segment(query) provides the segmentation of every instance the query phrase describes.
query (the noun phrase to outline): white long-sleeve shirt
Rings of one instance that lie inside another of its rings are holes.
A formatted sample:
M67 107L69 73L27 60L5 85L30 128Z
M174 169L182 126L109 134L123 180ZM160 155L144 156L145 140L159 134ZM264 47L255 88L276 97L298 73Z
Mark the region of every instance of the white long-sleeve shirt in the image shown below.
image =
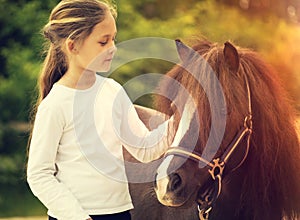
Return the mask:
M72 89L59 84L55 84L48 95L40 104L37 112L30 146L27 173L27 180L32 191L47 208L49 215L60 220L81 220L88 219L89 215L110 214L125 211L133 208L128 188L122 151L122 145L135 157L142 162L147 162L159 158L166 150L169 144L167 134L169 121L165 122L155 130L150 132L140 120L131 102L123 88L115 81L97 75L96 80L92 87L85 90Z

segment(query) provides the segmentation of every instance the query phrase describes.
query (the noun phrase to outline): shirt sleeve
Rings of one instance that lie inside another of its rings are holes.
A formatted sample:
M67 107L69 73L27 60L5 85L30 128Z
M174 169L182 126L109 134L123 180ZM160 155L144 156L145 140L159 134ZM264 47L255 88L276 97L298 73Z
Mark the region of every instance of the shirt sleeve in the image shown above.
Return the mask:
M154 130L150 131L140 119L135 109L133 104L129 98L127 94L123 88L121 88L117 96L119 106L115 106L119 115L112 116L115 118L119 118L120 122L117 129L118 135L123 145L130 153L133 156L138 160L145 163L158 159L161 155L165 153L171 143L173 135L173 117L172 117L161 124Z
M77 200L64 184L59 182L55 176L56 170L55 161L60 139L63 132L64 123L62 114L59 114L58 110L56 109L44 106L39 106L34 123L34 127L30 144L27 172L27 181L34 195L53 213L54 217L63 220L85 220L89 218L89 215L82 208Z

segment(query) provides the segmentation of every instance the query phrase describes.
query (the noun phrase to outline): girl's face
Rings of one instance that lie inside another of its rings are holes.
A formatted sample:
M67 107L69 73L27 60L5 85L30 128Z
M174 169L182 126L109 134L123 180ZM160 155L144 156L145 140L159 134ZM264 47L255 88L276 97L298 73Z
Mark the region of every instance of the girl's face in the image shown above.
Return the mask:
M112 60L115 52L116 52L115 41L117 31L114 17L109 12L103 21L97 24L94 28L92 32L83 42L80 46L76 54L74 62L75 66L76 65L83 70L82 71L86 70L96 72L105 72L109 71Z

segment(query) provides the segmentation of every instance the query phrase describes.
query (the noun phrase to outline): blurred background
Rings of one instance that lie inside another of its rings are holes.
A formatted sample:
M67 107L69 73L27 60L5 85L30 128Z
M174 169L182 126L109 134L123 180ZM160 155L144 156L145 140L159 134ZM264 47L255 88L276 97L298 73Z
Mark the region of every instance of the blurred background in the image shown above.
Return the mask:
M171 39L180 39L190 45L196 39L204 37L221 44L229 40L240 46L251 48L261 53L264 58L276 68L285 87L288 91L296 108L300 112L300 0L160 0L117 0L113 2L118 7L118 34L117 38L119 42L136 38L153 36ZM43 51L44 42L40 32L44 24L46 24L51 10L59 1L55 0L0 0L0 140L0 217L45 215L45 209L41 204L31 193L25 180L26 148L28 136L28 120L32 104L36 97L36 82L44 56ZM148 59L133 62L118 69L118 70L110 76L122 84L133 77L140 74L152 72L161 73L167 72L174 64ZM136 103L151 107L151 97L143 97Z

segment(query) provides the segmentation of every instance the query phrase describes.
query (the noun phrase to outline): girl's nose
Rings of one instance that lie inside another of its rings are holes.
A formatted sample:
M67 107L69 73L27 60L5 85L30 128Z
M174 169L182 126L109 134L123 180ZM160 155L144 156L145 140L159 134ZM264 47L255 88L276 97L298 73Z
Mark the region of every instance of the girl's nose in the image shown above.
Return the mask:
M115 53L117 50L117 48L114 43L109 49L110 54L111 53Z
M110 54L114 54L117 50L117 48L114 43L109 49L108 47L108 53Z

